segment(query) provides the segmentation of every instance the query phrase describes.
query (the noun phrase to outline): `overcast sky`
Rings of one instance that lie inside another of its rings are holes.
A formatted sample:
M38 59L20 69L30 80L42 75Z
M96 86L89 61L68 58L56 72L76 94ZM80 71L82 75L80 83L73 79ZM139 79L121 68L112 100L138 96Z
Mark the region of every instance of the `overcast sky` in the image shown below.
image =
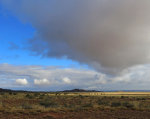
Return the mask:
M146 0L43 0L0 0L0 87L5 88L29 90L63 90L77 88L100 90L150 90L149 83L150 85L150 5L150 1Z

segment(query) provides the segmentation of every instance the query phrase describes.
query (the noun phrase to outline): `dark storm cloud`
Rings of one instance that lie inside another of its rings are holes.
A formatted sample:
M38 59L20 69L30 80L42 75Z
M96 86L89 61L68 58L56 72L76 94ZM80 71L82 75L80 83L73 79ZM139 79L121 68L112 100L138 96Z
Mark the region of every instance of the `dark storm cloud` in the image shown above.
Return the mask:
M24 21L30 22L36 28L37 32L36 36L31 41L33 51L48 57L61 57L66 56L71 59L76 60L82 63L86 63L94 67L99 70L106 70L112 72L118 71L136 65L141 64L145 64L150 62L150 16L150 0L1 0L4 6L10 9ZM40 41L45 42L46 45L40 46L41 45Z

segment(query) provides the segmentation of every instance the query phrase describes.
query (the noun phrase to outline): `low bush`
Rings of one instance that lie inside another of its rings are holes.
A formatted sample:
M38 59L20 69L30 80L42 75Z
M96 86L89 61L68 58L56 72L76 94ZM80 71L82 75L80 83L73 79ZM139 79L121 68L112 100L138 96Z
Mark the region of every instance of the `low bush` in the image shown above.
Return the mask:
M17 95L16 91L15 93L14 91L13 95Z
M4 95L5 93L4 92L0 92L0 95Z
M92 107L94 106L90 103L83 105L83 107Z
M108 106L109 104L109 102L108 101L100 100L99 99L98 104L101 105Z
M123 105L121 106L128 108L133 108L134 106L135 105L128 103L130 102L125 102L121 104Z
M33 99L35 97L32 95L28 94L27 93L25 97L29 99Z
M23 103L25 104L22 104L22 109L32 109L32 105L27 103Z
M122 96L121 95L121 99L124 99L126 97Z
M40 100L40 105L44 106L45 108L52 107L57 107L57 104L55 102L48 100L42 100L41 102Z
M43 99L45 95L41 95L40 94L39 99Z
M38 93L34 93L34 97L37 97L41 94Z
M111 105L111 107L120 107L121 105L121 103L119 102L112 102Z

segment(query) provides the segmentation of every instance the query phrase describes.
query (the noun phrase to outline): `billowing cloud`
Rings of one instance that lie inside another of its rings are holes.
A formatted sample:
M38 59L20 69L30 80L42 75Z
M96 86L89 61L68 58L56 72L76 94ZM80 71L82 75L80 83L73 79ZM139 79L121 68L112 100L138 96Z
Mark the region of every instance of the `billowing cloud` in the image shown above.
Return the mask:
M64 83L70 84L71 82L71 80L67 77L65 77L62 79Z
M51 84L50 83L48 79L34 79L34 84L36 85L43 86Z
M27 85L28 83L29 82L25 79L16 79L16 84L21 85Z
M30 42L32 51L44 56L49 57L56 57L58 58L66 56L71 59L76 60L82 63L86 63L91 66L100 71L119 72L130 67L141 64L145 64L150 63L150 13L149 15L150 7L150 0L43 0L5 0L1 0L1 3L11 11L12 11L24 21L30 22L37 31L36 35Z

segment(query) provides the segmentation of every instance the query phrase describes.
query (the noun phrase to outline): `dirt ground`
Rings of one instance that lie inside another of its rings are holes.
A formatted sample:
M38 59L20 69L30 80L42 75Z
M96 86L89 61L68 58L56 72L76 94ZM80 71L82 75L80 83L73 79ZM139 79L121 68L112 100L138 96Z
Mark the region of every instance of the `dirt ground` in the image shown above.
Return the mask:
M142 94L135 95L131 94L131 93L127 96L124 95L116 92L116 95L108 94L107 97L105 93L105 95L95 95L98 93L92 93L90 92L88 96L83 94L83 95L77 93L72 96L69 94L73 94L71 93L63 93L59 95L55 93L54 92L52 96L51 93L41 93L37 92L37 93L22 92L20 93L0 93L0 119L150 119L150 95L145 94L145 92ZM90 94L94 94L93 96Z
M131 110L121 109L113 110L109 109L99 110L101 109L97 110L90 110L66 111L54 112L50 111L52 112L34 113L29 112L24 113L20 112L16 113L6 113L1 112L0 115L0 119L150 119L150 111L146 110L142 111L143 110Z

